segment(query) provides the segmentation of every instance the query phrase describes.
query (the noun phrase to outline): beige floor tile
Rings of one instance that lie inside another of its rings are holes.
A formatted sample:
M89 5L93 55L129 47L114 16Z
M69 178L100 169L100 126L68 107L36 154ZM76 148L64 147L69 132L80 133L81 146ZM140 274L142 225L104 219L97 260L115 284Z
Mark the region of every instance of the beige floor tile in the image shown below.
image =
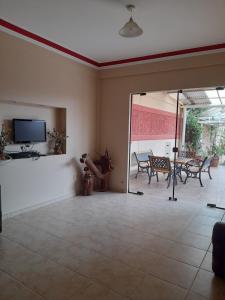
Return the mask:
M198 224L196 227L196 224L191 224L187 229L187 230L196 234L197 234L209 237L211 238L212 237L212 233L213 227L212 225Z
M155 253L163 255L191 265L199 267L202 261L205 254L205 251L202 250L195 247L188 246L181 243L172 241L167 239L160 238L155 236L154 236L150 238L149 238L148 242L144 241L144 245L140 244L139 243L139 247L145 248L145 249Z
M142 231L127 227L126 230L121 232L122 231L117 230L117 234L113 236L116 238L117 238L127 244L132 244L141 246L146 247L144 246L148 247L149 243L151 243L152 238L154 238L154 236L152 234L148 233L146 233Z
M180 300L184 299L187 291L184 289L177 287L166 282L149 275L147 275L144 279L143 281L134 292L130 295L131 299L138 300L150 300L148 299L155 300Z
M204 270L200 270L192 287L192 291L208 299L213 300L224 300L225 290L225 279L222 279L218 277L214 276L214 274L210 272Z
M48 262L44 262L44 264L34 268L35 270L30 269L26 270L27 274L17 274L18 278L20 278L23 282L25 284L42 295L48 299L69 299L76 294L77 290L86 289L90 282L86 279L77 274L71 272L61 267L53 265Z
M49 260L45 259L38 255L14 243L5 240L5 248L0 250L0 269L1 269L10 274L19 281L32 290L48 299L67 299L74 295L78 289L85 288L90 284L90 281L83 277Z
M208 299L198 294L191 292L190 292L185 300L206 300Z
M222 219L224 212L222 210L214 209L206 207L203 207L200 212L203 215L211 217L217 219L218 221ZM221 195L221 199L223 196L223 192ZM210 203L212 202L211 200Z
M154 236L147 241L149 242L144 241L143 243L139 244L139 248L140 247L150 251L155 252L159 254L166 255L168 256L169 254L169 250L173 247L175 243L172 241L168 239L158 237Z
M9 239L14 241L27 248L31 250L39 253L43 255L48 255L48 253L54 257L55 251L60 250L62 251L72 245L64 241L62 244L62 239L56 237L43 230L29 226L30 225L14 220L10 220L12 221L4 226L4 231L2 235Z
M211 243L209 248L208 251L212 253L213 249L213 244Z
M83 274L113 290L124 296L128 296L132 294L133 290L139 286L144 277L144 273L138 271L120 262L107 259L103 259L105 260L95 262L91 265L82 263L78 271L81 274Z
M211 238L209 237L204 236L190 232L186 230L176 239L176 240L181 243L187 245L203 250L207 250L208 249L211 242Z
M0 271L0 299L3 300L41 300L45 299L43 298L39 295L33 292L17 281L5 273L4 273Z
M8 240L3 237L0 237L0 269L10 274L14 275L18 272L22 273L24 268L25 269L31 265L36 266L44 260L41 256L37 255L32 252L21 246L20 245Z
M212 254L211 252L207 252L207 253L202 263L200 268L208 271L213 272L212 269Z
M105 287L104 286L97 283L93 283L84 291L80 292L78 291L75 296L70 299L71 300L125 300L129 298L120 295Z
M97 259L101 254L99 254L93 250L84 248L68 242L60 238L55 237L52 235L42 230L38 229L31 228L26 224L22 224L18 222L13 222L9 226L5 226L3 235L12 240L13 240L45 257L55 261L75 271L76 271L82 260L86 260L91 264L93 260Z
M165 280L185 288L188 288L191 284L197 272L197 268L183 263L173 259L168 258L168 257L156 254L145 249L129 248L131 249L119 257L122 262L127 264L134 268L157 277L163 280Z
M100 265L108 262L105 257L95 251L83 248L80 248L80 251L77 251L78 247L71 247L67 252L67 254L64 253L62 256L60 253L56 259L57 262L71 270L78 272L84 275L85 276L92 277L92 273L94 272L94 269ZM83 251L82 253L80 252Z
M214 224L220 220L222 218L220 217L215 217L207 216L199 214L198 216L197 214L197 216L193 218L192 223L193 224L195 224L197 226L200 224L214 226Z
M168 252L168 256L172 258L176 259L183 262L194 266L199 267L206 253L207 252L196 248L180 244L176 243L178 244L173 245Z

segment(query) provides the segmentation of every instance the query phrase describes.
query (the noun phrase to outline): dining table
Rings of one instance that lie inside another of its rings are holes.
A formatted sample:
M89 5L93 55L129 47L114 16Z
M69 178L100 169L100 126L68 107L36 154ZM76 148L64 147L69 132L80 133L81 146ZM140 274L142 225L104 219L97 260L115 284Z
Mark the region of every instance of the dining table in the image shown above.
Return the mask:
M181 157L177 157L176 160L176 164L181 166L185 165L185 164L190 162L191 161L195 159L193 158L187 158ZM172 159L171 162L174 163L174 159Z

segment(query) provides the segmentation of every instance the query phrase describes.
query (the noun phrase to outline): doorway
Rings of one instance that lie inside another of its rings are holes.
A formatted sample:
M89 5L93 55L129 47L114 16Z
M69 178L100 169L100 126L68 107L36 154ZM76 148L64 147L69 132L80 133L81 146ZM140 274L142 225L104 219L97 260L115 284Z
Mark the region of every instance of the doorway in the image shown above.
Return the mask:
M185 163L192 160L198 161L198 164L206 158L211 159L210 167L201 172L202 187L198 178L192 178L195 174L190 173L184 185L187 173L183 170L187 167L183 164L181 172L182 182L178 176L175 176L176 181L175 190L178 199L188 201L202 201L216 205L216 206L225 207L225 202L222 197L225 192L223 180L225 173L225 96L223 88L210 87L202 89L186 89L181 92L179 96L177 139L178 154L175 156ZM150 185L149 180L150 165L149 156L168 157L173 169L173 149L175 141L176 107L177 91L163 91L161 92L150 92L132 95L131 102L129 154L129 192L133 193L142 192L149 195L150 198L164 197L166 200L171 195L173 184L168 185L168 173L158 173L158 182L156 174L152 174ZM216 153L219 161L218 166L214 164ZM211 175L207 172L210 169Z
M129 191L132 192L140 191L148 193L151 185L152 196L157 196L160 189L160 196L164 195L167 199L173 185L171 178L173 176L171 164L174 157L173 148L175 144L176 113L177 107L176 91L171 95L166 91L160 92L151 92L132 95L131 103L130 130L130 152L129 187ZM157 156L159 159L159 166L166 167L160 172L149 172L150 158L152 156ZM181 119L182 121L182 110L179 105L178 112L177 142L179 145L181 141L182 127ZM171 167L171 171L167 170Z

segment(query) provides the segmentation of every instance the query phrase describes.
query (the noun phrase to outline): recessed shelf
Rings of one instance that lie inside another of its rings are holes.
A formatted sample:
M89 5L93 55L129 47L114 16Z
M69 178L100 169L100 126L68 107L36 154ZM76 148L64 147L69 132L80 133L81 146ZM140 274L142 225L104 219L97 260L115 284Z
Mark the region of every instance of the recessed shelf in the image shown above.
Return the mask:
M46 129L52 131L54 127L57 131L66 133L66 108L62 107L56 107L35 103L30 104L30 103L21 102L5 100L0 100L0 128L3 123L12 134L12 119L16 118L21 119L29 119L46 120ZM32 150L39 152L48 156L50 151L53 151L53 144L49 138L47 142L41 143L36 143L32 145ZM13 152L18 152L22 149L20 144L11 144L6 147L6 151ZM66 154L66 140L62 149L62 154ZM54 155L60 155L59 153Z

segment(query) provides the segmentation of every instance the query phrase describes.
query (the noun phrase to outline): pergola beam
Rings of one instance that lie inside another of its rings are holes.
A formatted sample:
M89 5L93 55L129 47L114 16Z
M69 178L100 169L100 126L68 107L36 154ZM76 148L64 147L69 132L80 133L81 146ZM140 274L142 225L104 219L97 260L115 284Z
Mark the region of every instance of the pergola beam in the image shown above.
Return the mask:
M191 108L189 109L194 108L208 108L221 107L225 107L225 104L212 105L208 104L196 104L192 105L184 105L185 108Z
M203 124L208 124L206 125L215 124L225 124L225 121L220 121L222 122L218 121L198 121L198 123Z

